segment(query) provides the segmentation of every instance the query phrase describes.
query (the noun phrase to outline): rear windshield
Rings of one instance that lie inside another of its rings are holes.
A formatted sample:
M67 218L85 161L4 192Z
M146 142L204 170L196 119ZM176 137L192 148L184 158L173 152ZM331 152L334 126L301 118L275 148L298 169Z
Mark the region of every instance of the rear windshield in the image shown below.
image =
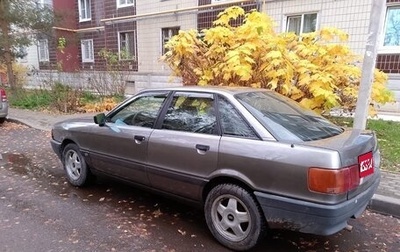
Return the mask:
M278 140L285 141L309 141L327 138L337 135L343 132L343 129L335 125L323 117L310 110L304 108L294 101L286 97L272 92L265 91L255 92L242 93L235 96L241 104L247 108L251 114L259 120Z

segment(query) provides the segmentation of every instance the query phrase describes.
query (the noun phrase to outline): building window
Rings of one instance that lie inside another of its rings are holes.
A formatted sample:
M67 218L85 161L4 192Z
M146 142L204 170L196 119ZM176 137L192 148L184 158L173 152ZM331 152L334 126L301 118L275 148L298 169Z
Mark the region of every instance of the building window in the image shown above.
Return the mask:
M48 40L44 40L39 40L38 43L38 51L39 61L42 62L48 62L49 60Z
M79 20L80 22L85 21L91 20L91 0L78 0L79 14Z
M165 47L165 45L172 37L173 36L178 34L180 29L180 27L171 27L167 28L162 28L162 54L165 54L167 51Z
M286 31L287 32L293 32L297 35L299 35L303 33L314 32L316 31L317 23L317 13L310 13L306 14L296 15L291 16L287 16Z
M94 62L94 56L93 43L93 39L88 39L84 40L81 40L82 61L83 62Z
M383 46L387 48L400 47L400 6L391 6L387 8L385 20L384 33Z
M130 31L128 32L119 32L119 59L122 60L135 60L135 33L134 31Z
M125 7L129 6L133 6L134 4L134 0L117 0L117 8Z

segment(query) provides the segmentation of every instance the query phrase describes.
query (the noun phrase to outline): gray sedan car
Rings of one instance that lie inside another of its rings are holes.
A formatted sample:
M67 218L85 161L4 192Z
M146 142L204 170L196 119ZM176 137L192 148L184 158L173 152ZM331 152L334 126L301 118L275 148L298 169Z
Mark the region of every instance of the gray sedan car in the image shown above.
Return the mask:
M0 89L0 123L3 123L5 120L8 114L8 102L6 93L5 89L1 88Z
M348 219L361 215L378 186L380 178L380 157L376 138L373 132L340 128L318 115L299 106L296 102L268 90L244 88L200 87L180 87L146 90L125 101L106 115L100 114L91 119L76 119L58 123L53 127L51 145L63 163L67 178L73 186L85 186L96 174L111 176L151 190L193 203L204 208L205 219L211 233L223 245L234 250L246 250L255 246L269 228L283 228L321 235L334 234L347 226Z

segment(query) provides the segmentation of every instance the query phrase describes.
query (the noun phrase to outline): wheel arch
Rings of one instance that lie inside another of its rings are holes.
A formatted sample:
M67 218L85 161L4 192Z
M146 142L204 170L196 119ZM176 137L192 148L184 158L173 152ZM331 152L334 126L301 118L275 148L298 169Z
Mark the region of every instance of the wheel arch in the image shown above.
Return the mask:
M68 138L67 138L63 140L60 146L60 153L62 154L64 150L64 149L67 145L72 143L73 144L77 145L79 148L79 145L74 141Z
M204 204L207 196L212 189L216 186L220 184L233 184L241 187L249 192L253 196L257 203L258 203L254 195L254 189L251 185L251 184L247 182L243 179L239 178L238 177L226 174L221 174L219 175L214 177L210 180L207 183L204 187L202 193L202 204Z

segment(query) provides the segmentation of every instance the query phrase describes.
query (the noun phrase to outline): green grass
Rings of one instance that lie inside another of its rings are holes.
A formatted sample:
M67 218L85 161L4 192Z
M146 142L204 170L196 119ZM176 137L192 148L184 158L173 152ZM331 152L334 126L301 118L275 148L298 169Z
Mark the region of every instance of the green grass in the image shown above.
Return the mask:
M400 123L398 122L378 120L369 120L367 127L372 130L376 132L381 152L382 156L382 169L392 171L400 172Z
M28 109L38 109L45 108L50 106L52 102L52 96L49 90L17 90L13 91L9 90L7 91L9 102L11 107L14 107Z
M381 153L381 168L384 170L391 171L400 172L400 122L389 121L370 119L367 122L367 129L375 131L378 139L379 146ZM338 125L343 126L351 127L353 123L353 118L335 117L329 119Z
M118 103L123 101L126 97L119 95L115 95L104 97L99 96L87 91L75 89L57 82L51 89L24 89L20 88L16 90L7 89L7 93L10 105L12 107L35 110L42 110L57 111L65 113L72 113L79 110L79 108L89 104L101 103L106 98L111 98Z

